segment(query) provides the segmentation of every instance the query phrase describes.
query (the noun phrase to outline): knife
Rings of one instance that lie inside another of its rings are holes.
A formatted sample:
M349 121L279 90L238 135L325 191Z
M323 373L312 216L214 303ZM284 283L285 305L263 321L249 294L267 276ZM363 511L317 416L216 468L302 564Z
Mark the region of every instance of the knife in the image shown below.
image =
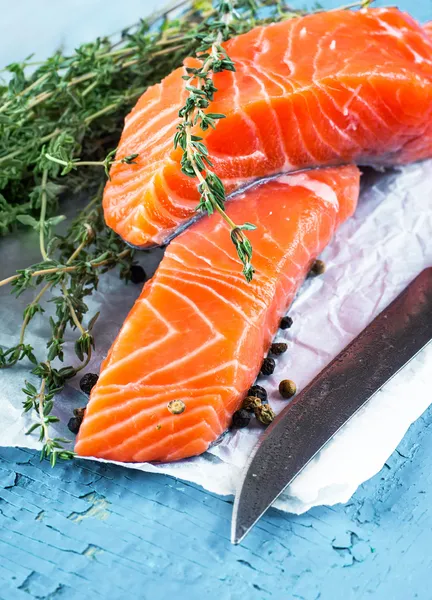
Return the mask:
M264 433L248 460L237 490L234 503L232 523L232 543L238 544L264 513L284 490L351 417L363 406L432 339L432 268L427 268L382 312L285 408Z

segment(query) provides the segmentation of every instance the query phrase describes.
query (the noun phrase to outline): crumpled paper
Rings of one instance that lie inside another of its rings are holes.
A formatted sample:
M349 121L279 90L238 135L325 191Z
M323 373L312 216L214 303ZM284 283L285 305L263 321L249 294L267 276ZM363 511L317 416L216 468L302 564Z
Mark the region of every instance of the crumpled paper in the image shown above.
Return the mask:
M328 266L325 274L304 284L289 313L295 322L291 329L278 332L276 340L288 342L289 350L278 359L275 373L264 380L272 407L277 413L285 406L277 391L278 382L284 378L293 379L300 390L384 308L390 303L421 270L432 265L432 160L383 174L369 173L364 176L360 203L355 216L342 226L322 257ZM347 501L359 485L379 471L409 427L426 409L432 401L427 375L432 372L432 345L429 345L350 420L303 471L277 501L276 507L299 514L316 505L331 505ZM202 456L170 464L126 464L128 468L167 474L196 483L213 492L225 495L234 493L242 467L263 430L258 423L245 429L228 433ZM103 277L99 291L91 299L91 311L102 310L96 328L97 350L88 370L96 371L140 290L137 286L121 284L113 273ZM0 445L38 448L37 438L25 434L32 417L22 414L22 382L28 375L28 365L21 365L11 370L0 372ZM2 277L37 258L36 245L32 235L0 241ZM29 296L16 300L4 288L0 288L0 343L5 346L15 344L23 307ZM73 408L87 400L78 390L77 380L56 399L56 411L65 423L71 415ZM46 319L38 316L33 323L28 338L42 356L44 342L47 338ZM149 273L154 271L162 255L161 249L141 254L140 261ZM62 424L57 430L60 435L70 435ZM70 350L65 362L74 359Z

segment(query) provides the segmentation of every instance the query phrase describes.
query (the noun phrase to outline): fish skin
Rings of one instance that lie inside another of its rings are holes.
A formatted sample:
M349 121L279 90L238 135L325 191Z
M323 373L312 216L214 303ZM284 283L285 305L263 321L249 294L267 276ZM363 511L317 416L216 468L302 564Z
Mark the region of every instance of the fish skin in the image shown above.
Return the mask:
M394 8L365 10L326 12L256 28L225 43L226 48L236 65L236 73L224 72L213 75L217 91L211 110L226 115L213 130L195 132L204 137L216 172L222 179L229 194L255 180L274 174L319 166L353 163L378 166L398 165L432 156L432 42L421 26L408 15ZM194 216L198 198L196 181L180 174L181 149L173 150L173 140L178 119L178 110L183 106L187 93L181 76L186 73L183 66L145 92L127 118L117 153L118 159L135 152L139 154L135 164L114 164L105 190L103 203L106 223L130 244L140 248L164 244ZM197 60L187 58L185 66L197 66Z
M200 454L227 429L247 390L254 381L280 322L314 259L328 243L338 226L354 212L359 194L359 171L355 165L284 175L248 190L227 205L228 216L239 222L251 220L258 225L258 230L248 232L254 248L253 262L257 271L252 283L248 284L241 275L235 251L220 217L200 220L176 238L169 246L153 278L145 285L142 293L132 309L102 366L100 377L92 392L75 448L76 454L124 462L172 461ZM167 409L170 400L182 400L186 407L183 413L174 415Z

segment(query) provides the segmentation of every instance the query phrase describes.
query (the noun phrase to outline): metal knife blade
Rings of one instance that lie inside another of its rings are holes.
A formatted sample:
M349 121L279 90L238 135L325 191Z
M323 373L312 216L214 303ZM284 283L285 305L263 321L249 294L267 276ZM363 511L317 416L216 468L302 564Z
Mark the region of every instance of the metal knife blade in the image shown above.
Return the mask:
M432 340L432 267L425 270L382 312L286 407L269 427L256 446L246 466L237 490L234 503L232 523L232 543L239 543L274 501L312 459L330 440L345 423L387 382L423 348Z

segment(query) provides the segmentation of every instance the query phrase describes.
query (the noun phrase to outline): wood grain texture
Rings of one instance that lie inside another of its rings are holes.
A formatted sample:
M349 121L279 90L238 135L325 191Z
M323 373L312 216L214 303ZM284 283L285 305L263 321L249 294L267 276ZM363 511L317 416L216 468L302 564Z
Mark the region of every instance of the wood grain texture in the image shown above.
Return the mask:
M232 501L206 492L194 486L171 478L82 461L51 470L47 462L40 463L33 451L0 448L0 599L5 600L39 598L73 600L77 598L138 599L143 600L173 598L233 600L289 599L328 600L371 598L399 600L431 600L427 583L432 563L430 548L432 526L430 457L432 452L432 410L429 410L410 430L402 443L379 474L361 487L346 506L316 508L299 518L272 509L239 547L230 546L229 533Z

